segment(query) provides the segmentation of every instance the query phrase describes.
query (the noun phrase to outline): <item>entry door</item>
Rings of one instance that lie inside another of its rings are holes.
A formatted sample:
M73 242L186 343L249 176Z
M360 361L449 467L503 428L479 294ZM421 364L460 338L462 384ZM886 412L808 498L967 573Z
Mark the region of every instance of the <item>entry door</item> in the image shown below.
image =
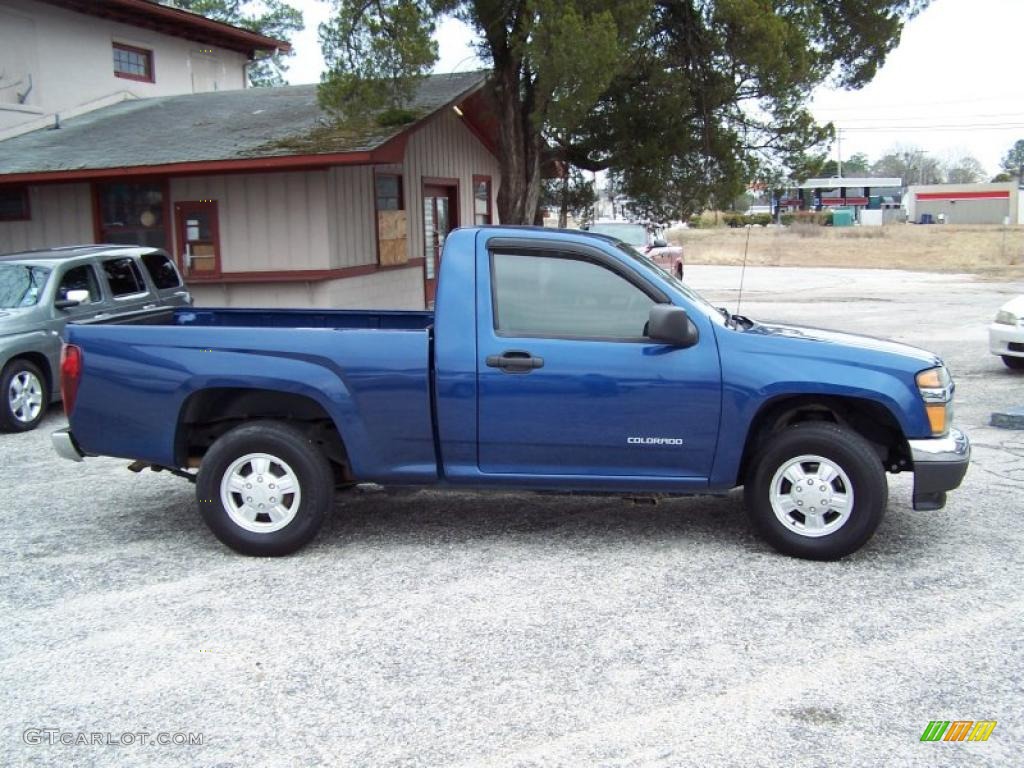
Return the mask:
M218 276L221 270L217 203L213 201L183 201L175 204L178 258L185 279Z
M423 193L424 251L425 265L424 272L425 300L427 308L433 308L436 294L436 284L444 242L451 230L457 227L457 210L454 186L425 185Z
M552 251L480 253L476 273L491 276L493 290L478 292L478 468L485 474L624 476L707 479L715 451L721 399L720 369L715 339L706 319L694 314L701 336L695 347L677 348L645 338L644 331L651 306L661 299L651 287L611 266L576 254L554 252L560 245L552 242Z

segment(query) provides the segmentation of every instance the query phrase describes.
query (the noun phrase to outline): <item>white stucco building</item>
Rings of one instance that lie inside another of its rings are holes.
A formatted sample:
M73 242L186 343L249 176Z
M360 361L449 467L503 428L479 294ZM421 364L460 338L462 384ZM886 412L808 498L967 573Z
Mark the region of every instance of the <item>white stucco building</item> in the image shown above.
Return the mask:
M247 81L246 67L252 59L289 48L289 44L146 0L106 0L97 3L80 0L5 0L0 6L0 139L27 130L54 124L57 115L65 119L120 100L243 88Z

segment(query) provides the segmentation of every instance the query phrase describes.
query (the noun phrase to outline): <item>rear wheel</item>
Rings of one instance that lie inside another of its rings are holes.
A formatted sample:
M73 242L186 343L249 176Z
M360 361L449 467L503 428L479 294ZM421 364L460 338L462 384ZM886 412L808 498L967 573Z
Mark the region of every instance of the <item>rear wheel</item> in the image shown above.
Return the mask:
M816 560L836 560L858 550L873 534L882 519L887 503L888 486L880 460L867 442L855 432L832 424L803 422L772 436L755 457L745 487L745 497L748 514L759 533L776 549L786 554Z
M211 447L202 461L196 483L196 492L201 515L215 536L226 545L243 554L259 556L277 556L295 552L314 538L333 502L334 479L330 466L322 452L299 430L279 422L266 421L238 427L222 435Z
M3 393L3 401L0 405L0 427L7 431L27 431L35 428L45 415L49 401L49 393L45 378L37 366L26 360L16 358L5 366L0 377L0 389Z
M1009 368L1015 370L1024 370L1024 357L1018 357L1003 355L1001 358L1005 365Z
M677 263L674 269L675 277L681 280L683 277L683 267L682 263Z

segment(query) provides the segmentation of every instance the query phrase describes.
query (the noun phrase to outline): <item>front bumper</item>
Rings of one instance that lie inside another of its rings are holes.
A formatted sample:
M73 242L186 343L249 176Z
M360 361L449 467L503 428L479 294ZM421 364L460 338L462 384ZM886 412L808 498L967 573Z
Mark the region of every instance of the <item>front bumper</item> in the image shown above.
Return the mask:
M55 450L61 457L72 461L81 462L85 455L78 446L73 437L69 428L64 428L51 433L51 440Z
M992 355L1024 357L1024 327L994 323L989 325L989 345Z
M971 450L968 437L958 429L950 429L949 434L945 437L909 441L915 476L913 496L913 506L915 510L939 510L945 505L946 492L959 487L968 468Z

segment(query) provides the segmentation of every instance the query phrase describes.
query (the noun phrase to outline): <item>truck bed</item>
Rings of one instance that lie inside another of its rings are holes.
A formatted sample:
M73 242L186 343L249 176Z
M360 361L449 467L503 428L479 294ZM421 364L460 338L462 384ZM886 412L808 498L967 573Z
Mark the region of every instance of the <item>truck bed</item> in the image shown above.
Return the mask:
M430 347L434 317L432 312L277 309L171 308L142 311L91 322L68 323L65 340L82 348L84 374L74 413L76 438L87 453L140 459L162 466L184 466L177 434L193 393L255 388L300 396L316 403L350 443L353 470L363 479L400 478L419 482L436 480L437 469L432 422Z

